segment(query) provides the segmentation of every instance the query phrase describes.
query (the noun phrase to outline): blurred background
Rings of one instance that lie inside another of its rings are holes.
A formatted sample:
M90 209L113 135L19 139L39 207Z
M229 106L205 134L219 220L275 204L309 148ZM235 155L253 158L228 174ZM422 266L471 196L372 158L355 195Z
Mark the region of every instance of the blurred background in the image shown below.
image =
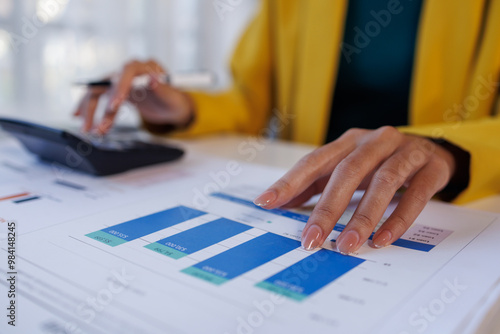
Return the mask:
M222 89L231 83L227 65L236 42L257 9L258 0L0 0L0 114L54 123L60 123L68 120L78 100L83 92L83 88L73 85L77 80L96 79L118 70L129 60L154 58L170 71L210 70L217 75L217 89Z

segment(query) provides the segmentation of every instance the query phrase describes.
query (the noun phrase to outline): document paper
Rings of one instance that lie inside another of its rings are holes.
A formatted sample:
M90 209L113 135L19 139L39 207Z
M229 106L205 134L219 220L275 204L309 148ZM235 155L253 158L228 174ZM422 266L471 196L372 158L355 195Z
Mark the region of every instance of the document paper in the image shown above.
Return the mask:
M438 203L430 203L411 228L392 246L376 250L365 244L354 254L346 256L335 251L335 240L349 220L361 193L353 201L321 248L314 251L306 251L300 248L300 235L310 213L306 210L263 210L252 203L252 199L283 174L282 170L189 154L184 161L129 173L116 177L98 179L77 174L61 177L46 169L33 184L20 177L13 182L4 178L0 204L0 231L2 237L1 276L8 277L8 222L15 222L17 230L15 249L15 327L8 324L5 317L0 326L0 333L312 333L370 333L386 321L427 282L495 222L495 216ZM12 285L3 278L0 287L4 311L8 306L5 297ZM418 332L419 328L409 324L406 333ZM0 168L11 168L5 160Z

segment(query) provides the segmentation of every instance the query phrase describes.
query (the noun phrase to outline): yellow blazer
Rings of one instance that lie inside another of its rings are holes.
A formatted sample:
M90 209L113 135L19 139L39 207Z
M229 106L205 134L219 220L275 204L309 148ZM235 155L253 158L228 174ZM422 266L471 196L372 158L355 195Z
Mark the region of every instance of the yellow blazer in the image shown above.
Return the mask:
M331 96L335 82L343 37L344 22L348 0L264 0L259 13L243 35L234 53L231 65L234 82L229 90L215 94L192 92L198 113L193 125L180 135L195 135L217 132L264 133L272 113L278 113L283 127L281 138L318 145L322 144L329 122ZM423 6L417 40L416 54L410 95L409 118L410 126L401 129L406 132L436 138L444 138L472 154L469 187L454 200L459 203L500 192L500 123L498 102L500 74L500 0L426 0Z

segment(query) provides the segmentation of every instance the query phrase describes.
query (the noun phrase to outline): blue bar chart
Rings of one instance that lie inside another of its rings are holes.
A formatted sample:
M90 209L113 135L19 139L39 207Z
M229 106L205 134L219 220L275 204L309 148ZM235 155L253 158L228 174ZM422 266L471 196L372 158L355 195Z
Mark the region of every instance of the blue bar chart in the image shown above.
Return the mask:
M173 208L135 219L94 232L86 234L86 236L110 246L114 247L175 225L191 219L193 219L206 214L205 212L183 206L179 206Z
M261 234L235 246L231 246L222 252L195 263L181 270L182 273L217 286L221 285L246 273L270 262L285 254L300 248L299 241L271 232ZM257 289L261 289L282 295L296 301L302 301L363 263L365 260L350 256L345 256L330 250L322 249L288 266L264 280L253 283ZM199 224L140 247L143 250L152 251L172 259L177 260L218 244L228 239L253 229L254 227L227 218L219 217ZM118 246L125 243L207 214L208 213L181 205L105 228L85 235L85 236L112 247ZM217 194L225 199L249 206L254 204L241 199L223 194ZM272 213L294 218L296 213L290 213L284 209ZM335 229L340 232L345 226L338 224ZM305 220L300 214L299 220Z
M251 201L246 199L234 196L233 195L220 192L216 192L209 194L213 197L248 207L256 209L265 211L272 214L292 219L298 221L306 223L310 216L303 214L294 212L287 210L277 208L268 210L263 208L256 205ZM413 240L403 239L399 239L392 243L392 245L419 251L429 252L431 250L436 246L434 245L425 243ZM333 229L338 232L342 232L346 225L341 224L337 224ZM374 234L374 232L370 237L371 240ZM335 238L331 240L335 242Z
M272 233L266 233L217 255L181 271L187 274L217 285L220 285L230 280L264 264L299 247L301 242Z
M366 260L350 256L346 256L326 249L322 249L317 252L286 268L280 272L257 284L256 286L285 296L297 301L301 301L325 286L356 267Z
M224 240L251 229L252 227L225 218L221 218L190 229L150 244L143 246L156 252L175 259L178 259L218 243Z

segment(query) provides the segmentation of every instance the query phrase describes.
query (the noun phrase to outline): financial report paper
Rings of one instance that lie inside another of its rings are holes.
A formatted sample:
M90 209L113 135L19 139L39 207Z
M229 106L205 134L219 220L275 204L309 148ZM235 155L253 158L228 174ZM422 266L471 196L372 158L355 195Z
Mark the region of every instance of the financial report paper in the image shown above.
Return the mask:
M499 231L495 216L438 203L430 203L411 228L392 246L376 250L365 244L355 254L345 256L335 252L335 241L352 214L360 194L356 195L348 209L320 249L310 253L300 248L300 235L310 213L306 210L264 210L252 204L254 198L285 171L201 156L189 155L183 162L144 169L115 177L97 179L78 174L54 172L53 167L41 166L27 158L20 167L38 172L35 182L8 161L0 162L0 170L13 175L1 178L0 215L2 258L0 265L2 277L15 277L16 326L9 325L6 317L0 325L1 333L266 333L286 332L373 333L390 322L398 325L396 333L421 333L435 326L454 330L460 322L440 324L438 315L446 317L439 307L453 307L453 302L473 289L461 272L471 275L473 281L491 285L500 275L484 258L500 254L493 235ZM9 222L16 222L15 267L8 267ZM442 303L425 298L425 287L436 277L440 277L436 293ZM403 314L408 301L424 295L418 307L427 307L427 313L413 312L413 305ZM0 289L4 309L8 308L7 297L11 283L2 278ZM492 277L479 280L477 276L482 271ZM453 271L442 271L455 261ZM402 321L391 321L399 311ZM462 307L464 316L471 311Z

